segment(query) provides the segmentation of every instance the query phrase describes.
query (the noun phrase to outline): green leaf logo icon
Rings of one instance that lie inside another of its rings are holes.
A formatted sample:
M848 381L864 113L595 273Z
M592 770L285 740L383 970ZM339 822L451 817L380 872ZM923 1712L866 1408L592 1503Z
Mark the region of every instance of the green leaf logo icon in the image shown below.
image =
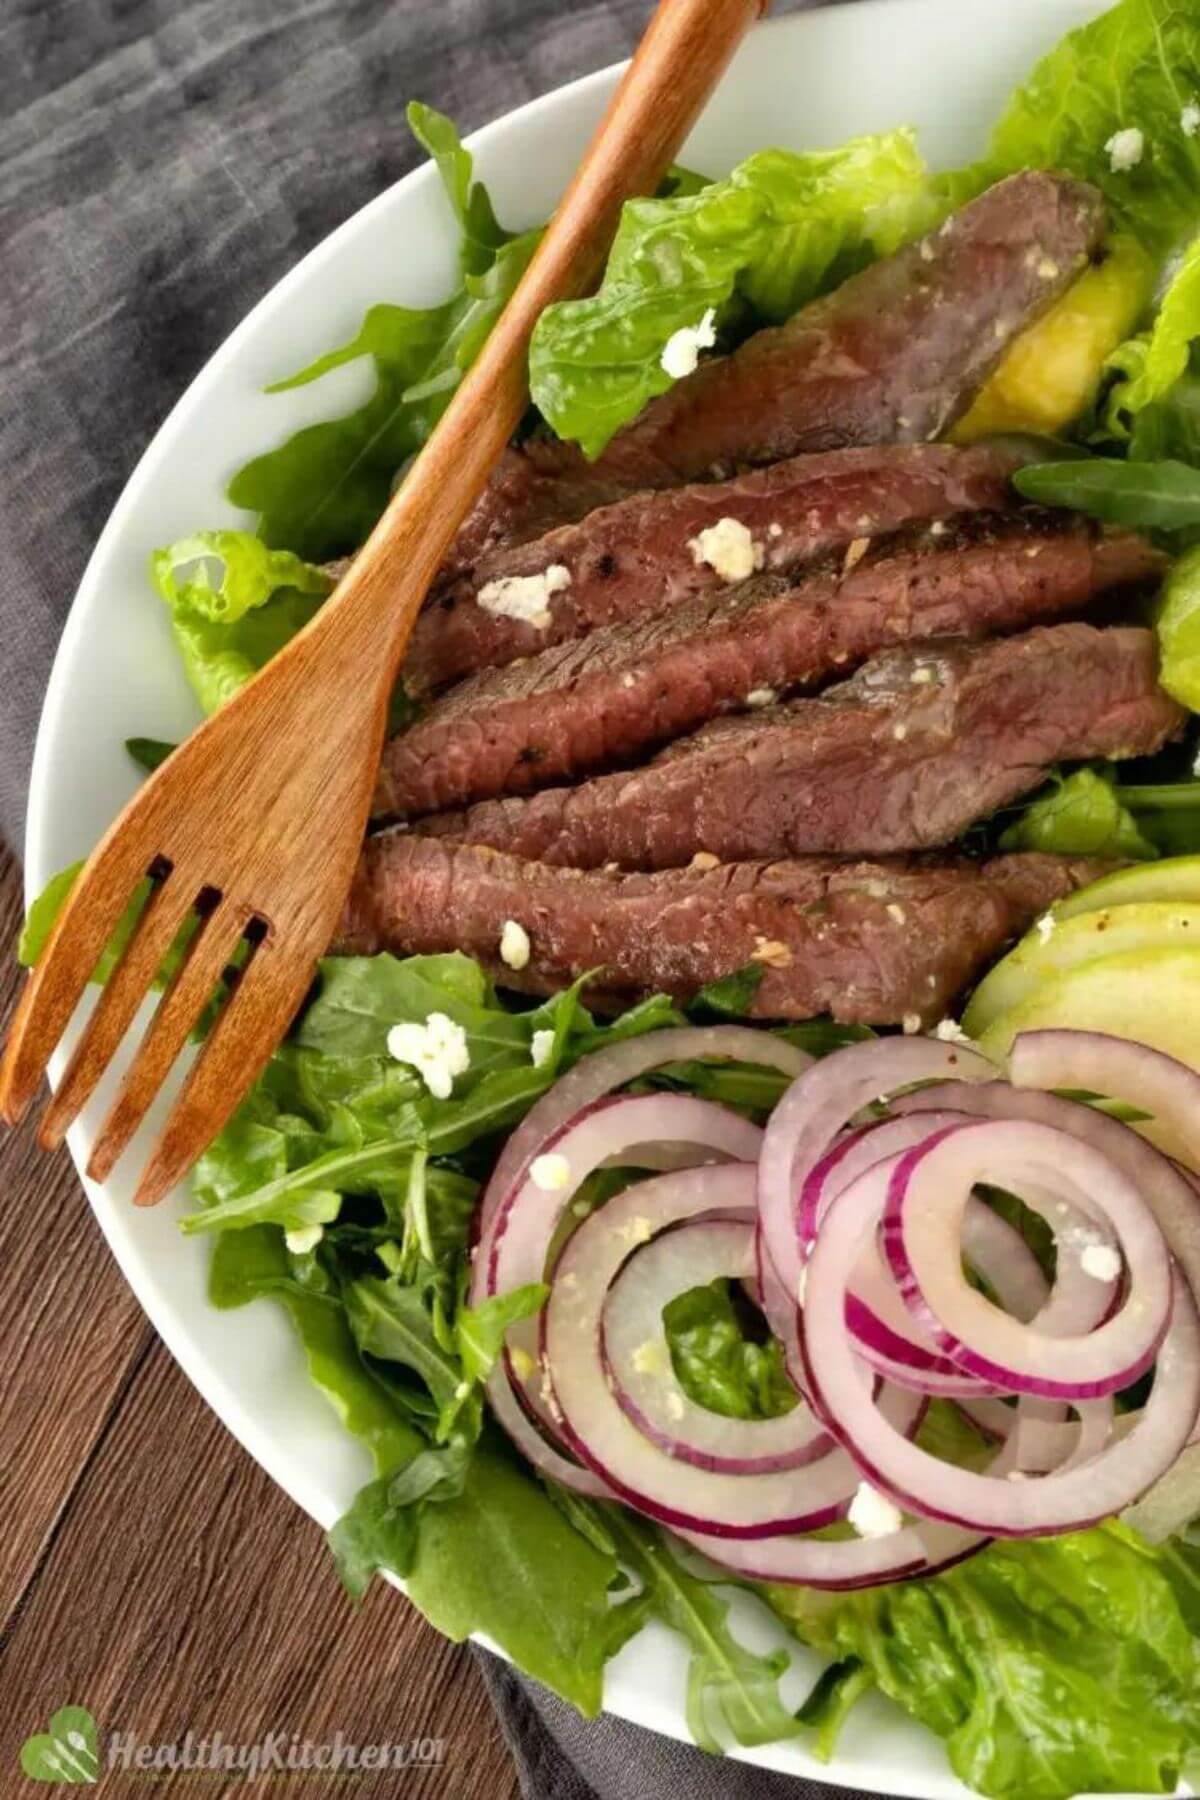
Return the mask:
M97 1727L91 1714L85 1708L69 1706L58 1710L50 1719L47 1732L34 1735L25 1742L21 1754L21 1767L26 1775L37 1781L92 1785L98 1781L99 1760Z

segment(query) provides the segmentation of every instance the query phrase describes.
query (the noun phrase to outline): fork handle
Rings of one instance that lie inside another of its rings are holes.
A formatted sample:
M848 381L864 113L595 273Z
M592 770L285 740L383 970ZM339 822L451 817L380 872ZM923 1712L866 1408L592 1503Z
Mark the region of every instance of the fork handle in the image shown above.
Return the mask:
M383 669L391 685L421 604L455 534L475 503L528 405L527 360L533 328L548 303L585 294L599 276L625 200L655 190L747 30L771 0L662 0L525 275L411 470L333 596L302 636L336 634L339 655L363 656L363 669Z

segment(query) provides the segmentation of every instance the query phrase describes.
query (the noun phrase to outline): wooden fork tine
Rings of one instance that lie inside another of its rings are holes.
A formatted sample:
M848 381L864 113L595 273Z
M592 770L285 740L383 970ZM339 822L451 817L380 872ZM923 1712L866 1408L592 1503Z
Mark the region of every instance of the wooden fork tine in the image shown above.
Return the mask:
M290 1020L298 1011L311 984L315 968L288 966L287 959L274 953L269 942L257 948L202 1047L142 1175L134 1197L136 1205L156 1205L186 1173L241 1102L268 1061L279 1036L282 1020Z
M153 891L133 933L98 1000L57 1089L47 1107L38 1132L39 1145L48 1150L57 1148L116 1052L197 897L193 887L168 875Z
M108 856L100 852L80 876L65 903L34 970L30 974L11 1023L0 1075L0 1114L10 1126L20 1122L39 1087L50 1059L106 946L147 867L132 862L127 847L113 841Z
M101 1127L87 1165L87 1174L96 1181L105 1181L143 1119L201 1015L247 926L246 916L220 903L209 917L203 919L186 952L181 967L165 991L123 1081L115 1103Z

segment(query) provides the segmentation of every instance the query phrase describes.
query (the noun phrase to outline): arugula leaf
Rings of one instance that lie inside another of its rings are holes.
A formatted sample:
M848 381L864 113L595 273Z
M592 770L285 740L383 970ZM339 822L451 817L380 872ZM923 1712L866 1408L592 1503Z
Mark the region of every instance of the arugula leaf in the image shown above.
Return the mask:
M422 1505L458 1496L463 1490L471 1452L461 1444L419 1450L394 1474L383 1477L361 1489L352 1506L326 1535L339 1577L352 1599L361 1602L374 1576L385 1569L401 1577L408 1574L416 1557Z
M627 1512L605 1508L605 1521L620 1555L641 1580L650 1612L684 1636L692 1650L687 1692L688 1728L699 1747L717 1755L722 1750L721 1733L730 1734L740 1745L751 1746L783 1740L798 1733L801 1721L788 1710L779 1692L779 1680L790 1662L785 1650L759 1654L746 1648L733 1636L728 1623L729 1603L718 1595L714 1584L685 1568L659 1533Z
M1157 848L1143 836L1130 809L1123 803L1112 779L1088 767L1066 776L1056 775L1049 790L1033 800L1015 823L1004 831L999 841L1002 851L1035 851L1067 855L1108 856L1150 861L1158 856Z
M1200 19L1190 0L1121 0L1119 4L1068 34L1045 56L1012 99L992 133L986 167L996 175L1033 167L1061 170L1094 183L1104 192L1115 220L1148 246L1162 253L1193 233L1200 214L1200 141L1183 130L1183 111L1200 95ZM1130 127L1144 132L1143 158L1133 169L1114 171L1107 145L1114 134Z
M465 274L482 274L490 265L498 252L513 236L498 224L486 186L474 179L473 158L463 147L456 128L447 117L421 102L411 102L407 110L407 120L414 135L437 167L460 230L460 260Z
M134 737L126 740L125 747L132 760L145 771L152 772L164 762L177 746L164 741L139 737Z
M1023 496L1044 505L1078 510L1109 523L1146 530L1176 531L1193 529L1200 524L1200 472L1176 460L1124 462L1100 457L1076 462L1062 461L1033 466L1017 471L1012 482Z
M979 1792L1019 1800L1061 1800L1080 1792L1172 1792L1185 1754L1200 1731L1200 1655L1180 1602L1178 1568L1119 1524L1051 1540L998 1542L970 1561L930 1579L843 1596L817 1596L797 1588L766 1591L773 1608L807 1641L840 1660L843 1680L864 1688L866 1670L881 1690L945 1740L954 1772Z
M487 1379L501 1351L507 1330L513 1324L537 1312L548 1297L549 1289L545 1284L533 1283L490 1298L474 1308L462 1308L456 1320L456 1344L463 1374L468 1381L481 1382Z
M316 380L329 371L364 356L371 357L376 381L370 399L349 414L302 428L280 446L251 460L233 477L228 490L231 501L258 514L258 533L269 544L292 546L311 560L321 561L353 551L365 540L387 504L396 476L423 445L517 285L537 245L539 234L530 232L503 245L487 268L465 275L461 292L444 306L424 311L384 303L370 308L356 337L270 389L275 393Z
M416 1554L408 1576L408 1595L435 1627L456 1642L479 1630L499 1645L529 1674L592 1717L601 1709L603 1667L612 1646L609 1588L617 1573L615 1561L576 1531L533 1478L487 1441L474 1451L461 1494L422 1510Z
M799 153L781 150L762 151L695 195L627 202L598 294L548 307L535 328L530 357L531 387L536 405L559 437L578 440L588 456L596 457L615 432L672 383L662 366L663 349L676 331L695 326L711 308L727 322L748 306L760 322L784 320L805 302L934 222L940 212L911 132L900 130L852 140L835 150Z
M461 1377L457 1359L443 1350L434 1333L431 1316L418 1289L392 1278L363 1277L344 1286L342 1296L348 1322L360 1352L413 1371L428 1389L440 1413L447 1413L453 1407Z
M725 1416L746 1419L770 1418L793 1409L797 1401L796 1393L785 1372L781 1345L772 1338L760 1343L746 1336L727 1281L721 1280L676 1296L664 1310L663 1319L674 1372L693 1402Z
M728 1018L743 1018L749 1011L765 973L765 964L750 963L728 975L701 988L690 1004L689 1011L703 1015L707 1012Z
M209 715L239 690L314 614L334 585L332 576L288 551L270 549L258 538L241 530L200 531L152 554L151 571L155 587L170 609L175 638L189 682L204 712Z

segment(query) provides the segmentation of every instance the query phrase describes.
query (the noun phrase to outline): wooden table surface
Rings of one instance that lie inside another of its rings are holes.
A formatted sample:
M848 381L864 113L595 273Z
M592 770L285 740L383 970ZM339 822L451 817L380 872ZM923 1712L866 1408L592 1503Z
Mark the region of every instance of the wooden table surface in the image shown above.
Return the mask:
M0 1796L37 1792L19 1773L20 1745L66 1703L87 1706L104 1734L119 1729L155 1745L221 1733L227 1742L254 1744L274 1729L314 1741L372 1745L427 1737L445 1740L441 1766L404 1773L277 1773L253 1783L254 1791L317 1799L337 1791L367 1800L401 1793L413 1800L511 1800L518 1790L513 1767L467 1650L447 1644L398 1595L378 1584L358 1610L340 1590L319 1530L261 1471L194 1391L158 1340L112 1259L66 1155L42 1157L27 1126L0 1139L0 1293ZM10 957L22 917L19 870L0 849L0 1018L7 1019L20 978ZM214 1800L247 1790L243 1777L159 1774L158 1791L202 1793ZM104 1776L99 1792L146 1796L147 1776L131 1772Z

